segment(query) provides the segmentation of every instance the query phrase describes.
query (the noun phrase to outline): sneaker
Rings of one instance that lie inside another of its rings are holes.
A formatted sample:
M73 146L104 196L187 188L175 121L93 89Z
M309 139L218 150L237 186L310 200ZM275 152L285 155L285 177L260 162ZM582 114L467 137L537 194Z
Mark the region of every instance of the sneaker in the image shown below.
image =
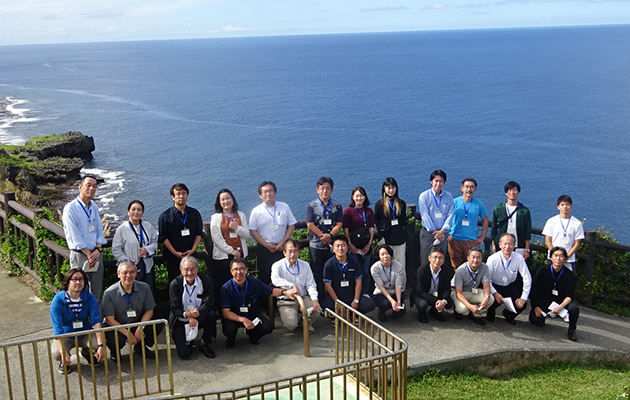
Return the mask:
M92 359L90 357L90 353L89 348L82 348L80 352L81 356L89 363L93 360L93 365L96 367L100 365L100 363L97 359L96 351L93 352Z
M336 325L336 323L335 318L330 318L329 321L329 325L333 327L337 326Z
M111 352L109 360L114 363L118 363L118 360L120 360L122 355Z
M485 325L486 323L484 319L480 317L476 317L472 312L469 312L468 316L468 320L469 319L473 321L479 325Z
M57 370L60 374L64 374L68 373L68 374L72 372L69 365L64 367L64 366L63 362L60 362L58 366Z

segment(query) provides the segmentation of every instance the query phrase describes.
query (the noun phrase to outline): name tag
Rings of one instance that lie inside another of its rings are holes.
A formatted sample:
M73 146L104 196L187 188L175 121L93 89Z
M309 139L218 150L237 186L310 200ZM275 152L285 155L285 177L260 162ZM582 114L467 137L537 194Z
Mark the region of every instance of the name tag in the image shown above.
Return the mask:
M127 317L130 318L135 318L136 316L136 311L134 310L128 310L127 313Z
M503 276L502 279L503 283L507 283L508 279L506 276Z
M349 281L341 281L340 284L341 287L349 287Z
M270 228L271 228L272 231L277 231L279 228L277 224L272 224Z
M439 292L435 291L433 293L432 291L432 296L437 297L438 297L438 293Z
M324 224L322 225L328 225L326 226L332 225L332 220L330 219L323 219L322 223Z
M435 214L435 218L437 219L441 219L443 218L443 214L440 212L436 212Z
M558 290L554 289L553 288L551 292L553 296L558 296L559 294Z
M232 231L230 231L229 236L230 238L234 238L238 237L237 233Z
M193 306L189 304L188 306L187 304L187 311L191 311L195 308Z
M248 313L248 307L244 306L245 307L241 306L243 307L239 307L239 311L243 313Z
M470 225L470 221L468 220L463 220L462 222L462 226L468 226Z
M561 244L566 245L568 245L570 242L568 238L567 237L563 237L561 240Z
M472 291L473 294L479 294L479 289L477 288L473 288Z
M392 221L391 219L391 225L393 226L397 226L399 224L397 219L393 219Z
M74 321L72 325L73 327L73 329L78 329L83 328L83 321Z
M89 226L88 227L88 232L93 232L95 229L96 228L92 225L91 225Z
M516 218L513 218L508 221L508 229L511 230L516 230Z
M181 236L189 236L190 234L190 230L186 228L181 230Z

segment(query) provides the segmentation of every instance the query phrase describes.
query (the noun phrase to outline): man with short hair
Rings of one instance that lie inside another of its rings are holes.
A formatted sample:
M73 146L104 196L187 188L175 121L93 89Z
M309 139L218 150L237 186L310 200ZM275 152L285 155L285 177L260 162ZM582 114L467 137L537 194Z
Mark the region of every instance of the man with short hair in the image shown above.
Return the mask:
M544 326L546 317L562 316L565 310L567 311L569 327L567 333L568 338L573 341L577 341L576 327L579 316L579 307L572 301L575 297L575 275L570 269L566 268L567 252L563 247L557 246L550 250L552 265L544 265L538 270L533 279L531 294L531 309L529 319L531 323L540 327Z
M480 325L485 325L485 321L483 317L486 313L489 306L493 305L494 299L491 294L490 276L488 266L482 262L482 250L478 247L473 247L468 250L468 261L457 268L453 281L454 283L454 289L451 294L454 304L454 318L459 319L467 312L469 319Z
M550 251L547 258L551 258L551 249L558 246L565 249L568 257L564 265L573 272L576 259L575 254L579 248L581 240L585 238L582 224L578 219L571 215L572 201L571 197L567 195L561 195L557 200L557 206L559 214L547 220L542 233L545 237L545 242L546 246Z
M310 202L306 208L306 221L309 232L309 245L310 263L317 286L318 292L323 292L324 288L323 283L323 268L327 260L332 257L331 246L333 237L341 232L343 225L343 209L340 203L330 197L334 189L334 183L331 177L320 177L316 183L316 189L318 198Z
M255 207L250 214L250 222L249 227L251 236L257 241L256 254L257 252L258 278L268 285L271 281L270 277L272 264L284 257L282 252L284 243L291 237L297 221L286 203L276 201L277 187L272 181L264 181L259 185L258 190L259 196L263 203Z
M170 188L170 194L174 205L160 214L158 223L159 233L158 241L164 245L164 259L167 266L169 283L179 275L179 266L181 259L187 256L194 256L203 234L203 223L201 215L196 209L187 206L189 191L188 187L182 183L177 183Z
M504 191L507 197L506 201L496 206L493 211L493 218L492 222L491 233L493 252L500 252L499 242L503 234L510 233L516 237L516 252L523 256L526 261L530 255L531 229L532 225L530 212L528 208L518 201L518 197L522 188L516 181L509 181L504 187Z
M445 258L444 251L438 246L432 248L428 257L429 265L418 268L414 296L414 301L418 314L418 320L423 323L428 323L427 308L431 306L429 313L438 321L442 322L447 321L442 312L453 307L453 301L451 297L451 280L453 276L453 272L450 266L443 268Z
M153 310L156 304L149 285L140 281L136 281L137 269L133 261L125 260L118 265L117 273L119 281L110 286L104 293L101 312L104 318L105 326L116 326L140 322L145 322L151 320L153 316ZM117 349L114 335L116 331L107 331L105 334L107 345L110 351L110 360L116 362L121 359L119 351L127 341L132 345L135 354L143 354L143 349L148 359L155 359L155 353L148 348L154 346L155 340L152 325L146 325L143 329L140 325L132 330L125 328L117 329L119 345ZM158 335L163 330L163 325L159 324L156 327ZM142 347L142 340L144 336L144 349Z
M445 172L439 169L432 172L430 176L431 187L420 194L418 201L418 211L421 216L422 224L422 228L419 235L420 239L420 269L429 265L429 256L433 247L439 247L444 255L447 250L447 238L451 225L453 214L453 197L451 193L443 189L447 176Z
M316 284L310 267L308 263L299 259L299 254L300 250L298 241L290 238L285 242L283 251L285 258L277 262L272 265L271 277L272 283L275 287L286 289L295 289L297 295L302 296L306 309L310 310L309 317L309 329L310 333L316 333L311 323L316 320L320 313L321 307L318 300L318 293ZM296 300L287 296L283 296L278 299L278 310L284 327L290 331L295 330L298 325L299 317L299 305Z
M376 306L373 300L367 295L361 296L362 282L362 271L357 261L348 257L349 242L346 236L342 235L338 235L333 238L333 248L334 256L329 259L324 266L323 279L326 292L326 296L322 302L322 308L334 310L335 308L334 304L338 299L355 309L364 314L374 310Z
M199 329L203 329L202 341L199 346L199 350L206 358L215 358L215 354L210 346L213 337L216 337L216 318L214 299L214 288L211 278L206 274L198 271L199 267L196 257L186 256L180 261L180 268L181 274L171 282L169 287L170 309L169 323L171 327L173 340L176 346L178 355L181 359L188 359L192 353L192 342L196 337Z
M100 304L102 297L104 269L102 254L102 245L107 244L104 233L98 207L93 200L97 187L97 179L91 175L86 175L80 181L79 185L80 194L64 207L62 218L64 232L67 244L71 251L69 261L71 268L77 268L85 271L90 281L90 291Z
M448 247L452 267L455 268L466 261L469 249L483 244L488 228L488 219L486 210L482 202L472 197L477 189L477 183L475 179L471 178L466 178L462 181L461 190L463 195L454 199L453 214ZM478 220L482 219L482 231L478 237Z
M226 348L234 348L235 340L239 328L245 328L251 344L257 345L260 343L260 338L273 331L273 324L258 310L257 301L258 296L270 296L279 297L284 295L290 298L297 292L295 288L289 289L273 288L257 278L248 277L248 268L246 259L238 257L231 261L230 268L233 278L224 284L221 290L220 298L223 318L222 322L223 334L227 337Z
M508 310L507 305L503 313L505 319L510 325L515 325L515 317L527 308L527 301L531 287L531 275L525 261L524 257L514 250L516 239L511 233L504 233L499 240L499 246L501 251L495 253L488 258L486 263L490 271L491 283L491 291L495 300L488 310L486 318L490 322L494 321L496 310L497 307L505 302L505 298L509 298L513 304L516 312Z

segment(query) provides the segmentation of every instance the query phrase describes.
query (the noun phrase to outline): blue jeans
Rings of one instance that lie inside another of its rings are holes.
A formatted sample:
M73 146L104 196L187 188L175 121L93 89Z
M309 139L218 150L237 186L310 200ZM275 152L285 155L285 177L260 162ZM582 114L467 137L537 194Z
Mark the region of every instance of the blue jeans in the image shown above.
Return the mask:
M362 276L362 289L361 293L369 295L373 292L373 283L370 270L371 264L370 266L371 256L370 254L363 256L355 253L349 252L347 255L357 261L361 268Z

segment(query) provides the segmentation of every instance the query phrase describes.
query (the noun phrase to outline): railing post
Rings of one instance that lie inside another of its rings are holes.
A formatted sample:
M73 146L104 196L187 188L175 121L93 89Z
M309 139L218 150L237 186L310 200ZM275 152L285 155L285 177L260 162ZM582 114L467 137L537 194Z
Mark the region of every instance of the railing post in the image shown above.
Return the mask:
M588 283L587 298L587 306L592 308L593 304L593 291L592 286L594 274L596 255L597 254L595 242L597 238L596 230L585 230L585 241L588 245L589 250L587 256L585 265L586 269L586 278Z
M6 213L5 226L6 230L5 231L6 235L11 235L15 236L15 229L9 222L11 217L12 211L11 207L8 206L9 201L15 201L16 197L14 192L3 192L4 203L6 208L5 213ZM10 246L7 254L9 265L14 265L13 259L13 255Z

